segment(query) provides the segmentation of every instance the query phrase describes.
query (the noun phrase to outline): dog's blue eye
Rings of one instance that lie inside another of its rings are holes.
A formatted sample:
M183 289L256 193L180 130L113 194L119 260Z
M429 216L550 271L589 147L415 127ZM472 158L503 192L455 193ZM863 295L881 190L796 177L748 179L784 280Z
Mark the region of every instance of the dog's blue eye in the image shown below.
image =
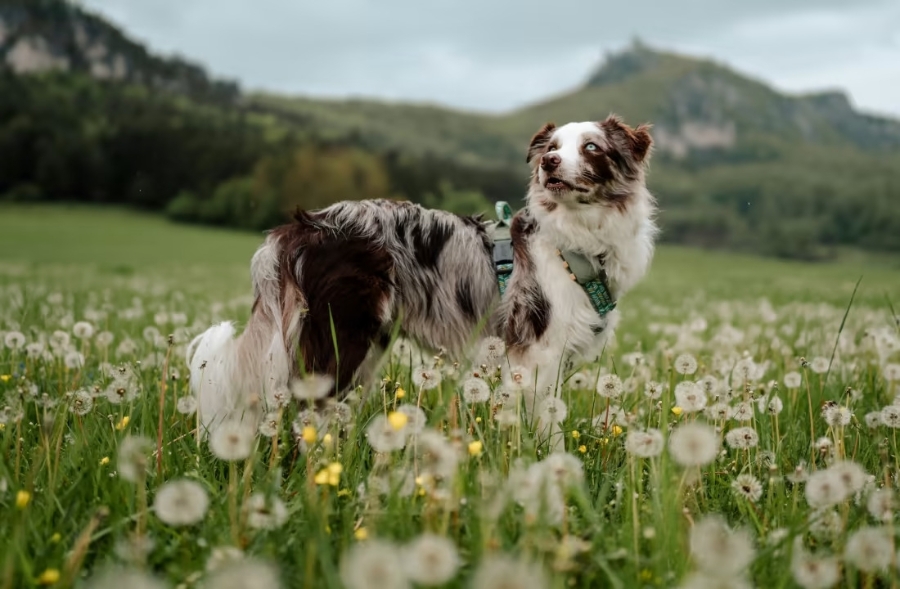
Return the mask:
M590 142L585 145L585 149L589 151L594 151L600 148L593 142Z

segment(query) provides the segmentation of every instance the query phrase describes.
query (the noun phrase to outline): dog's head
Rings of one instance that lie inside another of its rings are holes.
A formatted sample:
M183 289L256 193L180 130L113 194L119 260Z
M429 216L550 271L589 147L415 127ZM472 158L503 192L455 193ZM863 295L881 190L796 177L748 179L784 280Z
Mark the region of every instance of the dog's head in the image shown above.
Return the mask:
M527 161L532 167L532 182L529 193L530 198L539 200L546 208L551 209L559 205L573 206L578 204L589 205L614 206L622 211L627 207L636 183L643 183L645 169L648 163L652 141L647 124L633 129L612 115L601 122L588 122L570 123L560 127L548 122L533 138L528 151Z

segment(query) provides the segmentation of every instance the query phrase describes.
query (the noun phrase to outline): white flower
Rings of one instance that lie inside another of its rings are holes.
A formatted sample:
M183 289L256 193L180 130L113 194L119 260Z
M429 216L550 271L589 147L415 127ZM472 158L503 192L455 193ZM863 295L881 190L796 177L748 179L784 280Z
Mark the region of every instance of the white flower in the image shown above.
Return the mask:
M417 584L427 586L442 585L454 578L460 565L460 561L457 549L454 543L448 538L429 533L425 533L412 540L403 550L404 555L403 562L408 578Z
M726 402L718 402L709 406L704 410L704 414L711 420L716 421L724 421L730 418L732 414L732 409Z
M707 400L705 392L693 382L689 381L682 381L676 385L675 392L675 396L676 404L686 413L694 413L700 411L706 406Z
M623 393L624 387L620 378L614 374L606 374L599 377L596 390L598 394L602 397L613 399L619 397Z
M883 424L893 429L900 428L900 406L888 405L883 408L881 412L881 419Z
M798 536L794 541L791 562L791 570L794 580L804 589L828 589L837 584L840 579L840 569L837 559L829 557L816 559L802 548L802 540Z
M227 420L218 425L213 431L209 439L209 448L217 458L227 461L236 461L243 460L249 457L252 451L255 438L254 428L245 423L235 420Z
M74 336L82 340L90 339L94 333L94 327L88 322L84 321L80 321L75 323L72 329Z
M43 354L44 350L44 344L41 342L32 342L26 346L26 354L28 358L33 359L37 359Z
M833 539L843 532L844 526L843 520L841 516L836 510L829 508L819 508L813 510L808 516L810 532L813 536L820 539Z
M829 360L826 358L818 356L820 357L814 357L810 364L810 369L815 373L819 374L823 374L827 372L829 368Z
M543 423L560 423L565 420L567 413L567 408L565 403L560 399L556 397L547 397L539 404L537 413L539 420Z
M882 425L883 425L881 412L877 411L866 413L865 418L865 422L868 428L872 429L876 429Z
M280 589L282 585L278 569L272 564L252 558L243 558L222 565L213 571L207 578L203 586L212 589Z
M415 455L415 464L417 464L419 474L428 475L442 480L452 478L456 472L459 459L459 455L454 447L443 435L436 431L425 429L417 436L415 444L411 449Z
M381 540L370 540L364 543L354 545L344 554L340 564L340 574L341 580L347 589L407 589L411 586L404 569L403 562L395 546L391 543Z
M491 336L484 339L479 349L478 358L480 362L491 368L496 368L502 361L506 353L506 346L504 341L497 337Z
M894 511L896 507L896 502L893 490L889 488L883 488L874 491L870 494L867 500L867 508L872 517L882 522L886 523L893 520Z
M758 410L762 413L767 413L771 415L777 415L782 412L784 405L782 400L777 396L773 396L769 398L763 397L758 400Z
M692 423L685 423L674 429L669 438L669 449L674 461L682 466L688 467L693 466L701 466L711 463L716 457L719 451L720 443L718 436L712 427L697 422Z
M52 348L59 349L64 349L68 348L70 341L70 337L68 333L60 330L56 330L51 335L49 339L49 343Z
M165 483L157 492L153 504L153 508L158 518L167 524L174 526L181 526L194 524L203 520L208 509L209 501L206 491L199 483L185 479Z
M574 390L586 390L589 386L590 380L587 374L581 372L577 372L572 375L568 382L569 386Z
M120 566L105 567L103 570L89 578L85 585L85 589L121 589L125 586L129 589L169 589L169 584L136 569L125 568Z
M403 449L406 445L407 437L408 433L405 427L398 430L393 427L385 415L377 415L372 420L366 429L366 437L369 443L375 451L385 453Z
M852 412L847 407L828 404L823 408L822 413L824 419L827 425L831 427L842 427L848 425L852 416Z
M436 388L441 384L442 375L439 371L429 367L421 366L413 370L412 376L412 380L415 386L421 389L428 390Z
M721 385L714 375L706 375L696 382L697 386L701 388L708 396L717 399L719 395L718 394Z
M272 438L278 434L280 421L280 416L278 412L269 412L262 419L258 427L259 434L268 438Z
M757 431L750 427L739 427L728 432L725 437L726 444L733 449L743 450L758 446L759 438Z
M631 454L641 458L650 458L658 456L662 452L664 445L664 441L662 433L656 429L649 429L645 431L629 431L625 441L625 450Z
M695 373L698 367L697 360L690 354L681 354L675 359L674 368L677 373L684 375L691 375Z
M121 442L118 449L118 472L120 477L131 482L138 482L145 476L147 467L149 463L148 457L153 448L153 444L149 439L142 436L127 436Z
M26 341L25 336L21 332L15 331L10 331L5 335L4 340L6 347L13 350L17 350L24 346Z
M467 404L483 403L489 401L491 394L490 387L483 379L475 377L470 377L465 380L463 384L463 390L462 397Z
M872 573L885 570L890 566L894 556L893 540L888 528L882 527L863 527L852 533L849 538L845 547L844 556L846 561L863 571Z
M70 410L77 415L83 416L84 415L89 414L93 407L93 396L86 390L82 389L74 393L71 401Z
M408 420L404 428L408 433L417 434L421 432L425 427L427 423L427 416L422 408L414 404L406 403L398 406L396 411L406 415Z
M719 515L707 515L695 524L690 533L689 543L692 556L699 569L705 573L720 577L728 577L739 574L750 565L755 555L752 537L744 530L731 530Z
M71 370L75 370L79 369L84 366L84 357L81 353L74 350L70 350L65 354L64 359L64 363L67 368Z
M291 390L294 398L303 401L316 401L324 398L331 392L334 385L334 380L332 376L317 374L309 374L302 378L294 379L291 384Z
M522 559L504 555L492 555L485 557L476 569L470 585L471 589L545 589L550 586L548 578L544 570L541 566Z
M844 486L848 496L853 494L862 490L866 483L866 472L858 463L848 460L843 460L833 464L828 470L834 472L838 479Z
M737 475L731 486L733 490L737 495L745 498L754 503L759 500L762 495L763 490L762 485L756 477L751 474L746 474Z
M115 337L110 331L104 331L99 333L95 339L95 343L99 348L104 349L106 348L114 341Z
M753 405L749 402L741 402L736 404L731 413L732 418L734 421L743 422L752 421L754 414Z
M809 505L816 508L821 507L825 507L837 504L845 500L848 496L848 491L846 486L836 472L830 469L824 469L810 474L806 482L805 493Z
M656 400L660 398L664 389L664 385L654 381L648 381L645 385L644 392L645 396L652 400Z
M800 373L795 371L785 373L783 380L785 386L789 389L799 388L802 383L802 377Z
M179 398L176 404L176 410L180 413L186 415L191 415L197 411L198 405L196 398L192 396L184 396Z
M504 379L504 386L513 391L520 391L534 388L534 373L521 366L512 366L509 370Z
M249 497L244 506L247 516L247 523L251 528L271 530L282 526L288 520L288 513L287 508L284 503L280 498L274 496L268 497L262 493L255 493Z

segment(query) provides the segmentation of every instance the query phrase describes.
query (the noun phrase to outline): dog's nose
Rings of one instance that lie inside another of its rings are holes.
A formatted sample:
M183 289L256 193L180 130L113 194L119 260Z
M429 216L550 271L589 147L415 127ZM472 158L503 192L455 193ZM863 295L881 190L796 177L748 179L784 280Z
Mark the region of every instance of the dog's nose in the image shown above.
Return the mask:
M550 171L554 170L560 166L561 160L560 156L555 153L547 153L542 156L541 161L541 167L546 171Z

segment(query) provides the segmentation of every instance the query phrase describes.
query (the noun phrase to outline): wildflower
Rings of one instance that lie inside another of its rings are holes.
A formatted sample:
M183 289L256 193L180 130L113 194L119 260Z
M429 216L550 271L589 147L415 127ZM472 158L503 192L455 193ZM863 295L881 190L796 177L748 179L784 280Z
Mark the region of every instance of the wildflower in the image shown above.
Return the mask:
M12 378L11 375L7 374L3 374L1 375L0 376L0 381L4 382L5 383L9 381Z
M585 445L581 445L578 447L578 451L583 454L587 452L587 448Z
M698 366L697 361L693 355L685 353L680 355L675 359L674 368L677 373L684 375L692 375L696 371Z
M158 491L154 499L153 508L158 518L167 524L175 526L182 526L194 524L200 522L205 516L209 503L208 495L202 486L196 482L189 480L183 479L165 483Z
M644 392L645 396L652 400L656 400L660 398L662 394L664 387L663 385L657 382L653 381L648 381L645 385Z
M857 530L850 535L845 547L844 556L846 561L863 571L872 573L886 570L890 565L894 556L892 535L886 527L864 527Z
M546 423L560 423L565 420L568 412L566 405L560 398L550 396L543 400L538 407L538 417L541 422Z
M396 430L384 415L378 415L372 419L366 430L366 436L370 445L376 451L385 453L403 449L406 445L407 437L407 432L404 430Z
M218 568L206 579L204 586L219 589L280 589L282 586L277 568L271 564L263 561L251 558L245 558L233 561Z
M719 439L714 429L710 426L698 423L686 423L673 430L669 437L669 449L674 461L682 466L688 467L695 466L701 466L711 463L717 456L720 445Z
M395 431L402 431L407 424L409 420L409 416L403 412L394 411L388 414L387 418L390 425Z
M739 574L750 565L755 557L752 538L745 530L731 530L719 515L707 515L695 524L690 533L689 541L691 554L699 569L705 573L711 574L717 577L724 578Z
M481 344L478 356L479 360L488 366L496 367L504 358L506 351L506 346L504 340L495 336L491 336L484 339Z
M126 568L118 566L109 567L89 578L85 585L86 589L120 589L124 587L131 589L168 589L168 584L136 569Z
M825 507L837 504L845 500L848 495L848 491L847 487L841 480L839 475L834 471L830 469L813 472L808 478L805 488L805 495L810 506L815 507Z
M463 384L463 398L465 402L469 404L482 403L489 400L491 391L489 386L482 378L470 377Z
M468 443L468 453L472 456L479 456L482 452L483 448L483 444L480 440L476 440Z
M302 428L301 437L306 444L311 445L315 443L318 439L318 435L316 427L311 425L307 425Z
M23 510L29 505L32 496L30 492L26 490L21 490L17 492L15 504L18 509Z
M786 476L787 480L792 483L796 484L808 481L808 474L805 467L806 465L805 461L801 461L795 468L793 472Z
M360 527L354 531L354 538L359 541L365 541L368 537L368 529L364 527Z
M268 497L262 493L255 493L249 497L244 505L244 509L247 515L247 523L251 528L258 529L272 530L282 526L288 520L288 513L287 508L283 501L279 498L274 496Z
M724 421L730 418L732 414L732 409L727 403L721 402L717 402L707 407L704 412L708 419L715 421Z
M66 353L64 357L64 363L67 368L71 370L76 370L81 368L84 364L84 356L80 353L73 350Z
M110 462L110 458L108 456L104 456L104 457L100 459L99 463L101 466L105 466L106 465Z
M701 410L706 406L707 400L705 392L694 383L690 381L683 381L676 385L675 392L675 398L677 405L686 413L695 413Z
M792 389L799 388L802 383L802 377L800 373L795 371L785 373L783 380L784 384L788 389Z
M580 432L577 430L573 430L571 433L572 438L577 440L578 439L580 438Z
M866 414L864 419L867 427L871 429L876 429L883 424L881 412L877 411L873 411Z
M750 427L739 427L728 432L725 437L726 444L731 448L741 450L756 447L759 441L759 437L756 431Z
M577 372L572 375L568 382L569 386L574 390L584 390L588 388L589 384L589 376L582 372Z
M795 582L804 589L828 589L837 584L840 579L840 570L837 559L830 557L816 559L802 548L802 541L800 537L795 537L791 559L791 571Z
M210 436L209 443L210 451L218 458L229 462L243 460L249 457L253 449L253 444L255 440L255 430L247 424L236 420L226 420L217 426Z
M58 544L61 541L62 537L60 533L59 532L55 532L50 538L50 542L54 544Z
M784 407L783 401L777 396L773 396L768 399L764 397L759 399L757 407L761 413L767 413L770 415L777 415L781 413Z
M883 424L892 429L900 428L900 406L892 405L888 405L883 408L881 412L881 419Z
M418 436L414 451L420 474L449 480L455 474L459 460L456 450L443 435L433 430L425 430Z
M130 416L125 415L115 424L114 429L117 431L122 431L127 427L130 422Z
M533 377L533 373L521 366L514 366L510 368L504 380L504 386L514 391L519 391L527 389L533 389L534 385Z
M320 400L327 396L332 390L334 385L334 381L333 377L319 374L309 374L302 378L294 379L291 385L291 391L294 397L299 400L308 402Z
M179 398L176 404L176 409L180 414L191 415L197 411L198 405L196 398L193 396L184 396Z
M852 416L852 412L847 407L835 405L826 405L822 412L825 423L831 427L842 427L848 425Z
M25 336L21 332L15 331L11 331L5 334L4 341L6 347L13 350L17 350L24 346L26 341Z
M625 442L625 450L629 453L641 458L650 458L658 456L662 452L664 445L663 434L658 429L649 429L645 431L630 431L627 436Z
M69 408L75 415L83 416L89 413L93 407L93 396L87 391L82 389L82 390L77 391L73 394L71 404Z
M671 412L676 416L680 416L684 412L682 408L678 406L675 406L671 408Z
M73 333L78 339L85 340L89 339L93 336L94 332L94 327L89 323L85 321L80 321L75 323L72 329Z
M441 383L441 373L433 368L428 368L424 366L420 366L412 372L412 380L416 387L426 390L437 388Z
M550 586L549 581L543 567L520 558L516 558L506 555L491 555L485 557L476 569L470 585L471 589L544 589Z
M138 482L142 480L145 475L148 464L148 456L153 448L153 444L149 439L142 436L126 436L119 445L117 462L118 466L118 473L121 478L130 482Z
M620 397L624 390L624 386L620 378L614 374L606 374L599 377L597 385L597 393L602 397L610 399L614 399Z
M751 421L754 415L754 411L751 403L747 402L740 402L732 409L732 420L739 422L744 422Z
M718 398L718 392L721 385L714 375L706 375L697 381L696 384L708 396Z
M810 364L810 368L812 372L819 374L823 374L827 372L829 368L829 361L825 358L820 356L813 358Z
M858 463L848 460L834 463L829 469L835 473L838 479L844 486L848 496L853 494L862 490L866 482L866 472Z
M104 349L108 347L114 341L115 337L111 332L107 331L103 331L98 334L95 339L95 343L99 348Z
M403 399L404 398L406 393L404 389L401 387L397 387L394 394L395 394L395 398L399 399Z
M757 502L762 495L763 490L762 485L758 479L751 474L740 474L732 483L732 488L736 495L743 497L753 503Z
M892 521L896 503L893 490L889 488L882 488L871 493L868 498L867 503L867 508L870 514L876 519L886 523Z
M460 558L455 544L448 538L429 533L425 533L412 540L404 549L403 563L407 577L418 585L432 586L445 584L455 577L460 565Z
M372 540L362 544L355 544L344 554L340 564L340 574L341 580L347 589L367 589L377 587L381 589L407 589L411 586L404 569L404 564L399 555L396 547L391 543L381 540Z
M408 403L397 406L397 412L407 415L408 421L404 430L410 434L418 434L424 429L427 423L427 416L422 408L414 404Z

